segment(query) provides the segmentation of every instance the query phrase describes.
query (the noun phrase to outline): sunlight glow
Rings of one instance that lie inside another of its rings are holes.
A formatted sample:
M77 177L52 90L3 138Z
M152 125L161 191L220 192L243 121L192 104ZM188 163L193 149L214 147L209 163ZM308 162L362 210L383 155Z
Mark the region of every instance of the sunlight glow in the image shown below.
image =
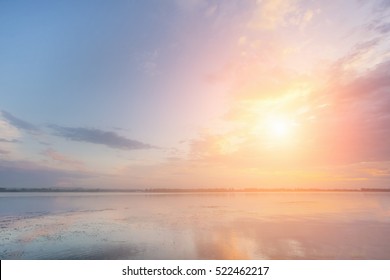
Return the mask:
M282 117L279 117L271 116L266 119L266 123L265 124L267 133L270 137L275 138L285 138L290 137L293 129L294 123L290 120L286 118Z

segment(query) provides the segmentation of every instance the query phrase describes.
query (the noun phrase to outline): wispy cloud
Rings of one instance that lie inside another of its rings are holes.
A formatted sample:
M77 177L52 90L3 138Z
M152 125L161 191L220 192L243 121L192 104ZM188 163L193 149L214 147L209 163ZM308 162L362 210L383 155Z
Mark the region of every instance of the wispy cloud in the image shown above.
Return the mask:
M390 32L390 23L384 23L379 25L378 25L374 27L374 30L378 31L381 34L385 35Z
M9 154L9 152L4 150L0 149L0 154L4 155Z
M185 11L190 12L194 11L202 7L207 6L207 1L203 0L188 0L186 1L176 0L176 4L177 4L179 8Z
M241 107L230 118L241 125L231 131L221 135L210 133L190 142L190 158L207 163L221 162L225 165L232 164L236 167L240 164L246 167L265 165L270 166L273 159L279 167L284 163L291 166L300 166L332 164L340 165L363 162L390 162L390 146L388 142L390 135L390 99L388 94L390 89L390 63L380 63L376 67L345 83L336 79L330 79L328 84L322 84L322 90L310 90L307 95L302 95L304 91L295 97L289 92L289 99L273 99L274 103L262 102L261 98L255 99ZM260 112L275 111L284 107L288 108L291 115L297 122L297 134L288 141L295 151L288 155L286 150L283 158L278 157L274 150L269 148L273 141L269 142L264 137L266 131L256 131L248 133L263 116ZM339 78L349 74L351 70L340 67ZM376 44L372 41L364 45L360 49L365 50ZM335 67L330 66L328 76L333 77ZM307 100L311 100L311 106L307 106ZM236 108L232 106L233 113ZM334 63L339 64L340 60Z
M20 142L16 139L10 139L0 138L0 142L7 143L15 143Z
M93 128L71 127L66 127L55 125L48 126L55 131L55 135L62 137L66 139L74 141L85 142L104 145L116 149L131 150L144 149L150 149L155 147L149 144L134 140L121 136L114 132L101 130Z
M45 150L41 153L45 156L49 158L53 161L60 164L64 165L68 167L80 169L85 169L84 163L78 160L74 159L73 159L53 149L50 148Z
M261 1L257 1L257 6L254 10L254 15L248 26L258 29L266 29L270 30L285 25L291 25L302 26L308 23L312 18L314 14L313 10L307 9L303 9L299 4L303 1L295 0L290 1L276 0L263 0Z
M88 178L92 175L81 171L72 171L57 169L27 161L12 161L0 160L0 187L32 188L43 188L60 186L64 180L80 180L84 178ZM76 184L73 186L80 186Z
M31 133L39 133L40 131L38 127L28 122L23 120L16 117L10 113L6 111L2 110L1 112L3 117L8 123L17 128L20 129L27 131Z
M158 74L158 63L157 63L159 56L159 50L155 49L157 50L149 51L144 51L137 54L136 54L134 58L137 64L138 64L141 71L150 76L154 76Z

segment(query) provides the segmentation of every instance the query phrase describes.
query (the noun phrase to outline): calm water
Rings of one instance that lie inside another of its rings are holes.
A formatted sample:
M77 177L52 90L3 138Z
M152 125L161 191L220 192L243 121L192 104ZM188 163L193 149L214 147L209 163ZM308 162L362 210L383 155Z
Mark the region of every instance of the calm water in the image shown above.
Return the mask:
M191 194L71 193L0 193L0 259L390 259L390 193L259 193Z

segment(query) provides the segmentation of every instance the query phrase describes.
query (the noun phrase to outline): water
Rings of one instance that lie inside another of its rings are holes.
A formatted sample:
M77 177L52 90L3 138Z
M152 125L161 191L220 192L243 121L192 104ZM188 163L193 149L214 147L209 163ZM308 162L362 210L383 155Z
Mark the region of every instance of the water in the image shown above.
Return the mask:
M340 192L312 193L277 192L273 193L244 193L150 194L128 193L0 193L0 259L338 259L390 259L390 193L344 193Z

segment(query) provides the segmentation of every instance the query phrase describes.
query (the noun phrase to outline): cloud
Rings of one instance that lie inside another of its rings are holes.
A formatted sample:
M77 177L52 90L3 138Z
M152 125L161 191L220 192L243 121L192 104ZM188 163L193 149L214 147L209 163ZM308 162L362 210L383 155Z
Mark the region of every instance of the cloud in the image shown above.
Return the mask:
M3 119L0 119L0 155L9 155L13 154L17 151L17 147L16 143L21 143L22 141L20 140L21 134L20 130L12 125L7 121Z
M188 12L192 12L202 7L207 6L207 0L185 0L187 1L176 0L176 3L181 10Z
M8 121L1 119L0 120L0 132L1 138L0 142L12 142L17 139L20 138L21 134L19 130L15 127L11 125Z
M382 11L382 13L385 9L386 10L390 8L390 0L383 0L379 2L376 6L376 7L378 11Z
M69 182L91 177L91 174L84 173L79 171L69 171L48 167L27 161L10 161L0 160L0 187L11 188L44 188L60 186L64 180ZM80 187L76 182L73 187Z
M356 44L350 52L342 57L335 63L334 63L332 71L335 77L340 78L340 74L344 76L347 74L351 74L351 70L355 71L358 70L361 72L371 66L371 62L376 60L372 56L376 54L374 50L380 44L383 39L378 37L373 39Z
M0 154L4 155L9 154L9 152L4 150L0 149Z
M72 141L86 142L95 144L99 144L107 146L116 149L129 150L148 149L155 148L154 146L138 141L134 140L121 136L114 132L101 130L92 128L80 128L66 127L55 125L51 125L50 128L54 130L56 135Z
M375 97L387 102L389 101L387 92L390 87L390 62L380 63L374 70L370 71L363 76L357 78L346 85L342 87L338 93L347 101L356 100L354 101L358 102L362 100L355 97L363 98L367 98L372 97L375 93L380 95ZM375 101L376 99L371 100Z
M333 87L329 87L328 92L333 92L331 99L333 99L332 105L329 109L329 113L321 117L322 124L330 125L329 130L329 134L335 137L338 133L339 135L336 139L340 140L339 148L342 153L342 147L341 143L351 143L346 146L346 151L350 150L350 155L357 161L386 161L390 160L390 145L387 143L390 136L390 98L388 93L390 92L390 62L379 64L376 68L362 76L357 78L346 85Z
M257 29L272 30L277 28L281 26L290 25L300 26L302 27L312 20L315 13L313 10L304 8L302 4L303 1L297 0L286 1L282 0L258 0L256 8L252 20L249 22L249 26Z
M268 82L263 78L251 77L253 92L244 90L246 83L236 89L237 94L225 118L226 126L231 127L227 132L216 134L212 130L189 142L190 146L189 159L203 165L218 166L240 170L260 167L265 168L272 167L283 169L294 167L306 168L311 166L342 165L363 162L390 162L390 147L389 143L390 133L390 62L384 62L366 70L360 76L348 75L353 69L341 67L354 60L378 45L378 40L370 40L356 46L346 57L335 62L321 76L325 82L310 85L311 76L292 75L285 77L278 75L279 83L267 90L262 90ZM293 134L288 140L288 145L278 145L277 139L267 137L267 132L262 124L262 120L271 114L283 113L295 123ZM341 77L346 75L351 76L346 82ZM339 76L335 76L334 71L337 67Z
M83 163L81 161L73 159L55 150L48 148L41 153L55 162L59 163L66 166L77 169L84 169L85 167Z
M6 111L3 110L1 111L2 115L7 122L13 126L19 129L21 129L31 133L36 134L40 132L39 128L36 126L26 121L20 119L16 117L10 113Z
M0 138L0 142L7 143L15 143L20 142L16 139L10 139Z
M250 23L250 26L261 29L273 29L284 22L286 14L294 10L295 5L294 1L288 2L290 1L274 0L276 1L265 0L257 1L257 8L255 12L254 17Z
M158 63L157 63L159 56L159 51L160 50L156 49L152 51L145 51L138 53L134 56L134 58L140 69L143 73L152 77L157 75L159 73L158 68Z
M377 27L373 28L381 34L385 35L390 32L390 23L383 23L383 24L376 26Z

